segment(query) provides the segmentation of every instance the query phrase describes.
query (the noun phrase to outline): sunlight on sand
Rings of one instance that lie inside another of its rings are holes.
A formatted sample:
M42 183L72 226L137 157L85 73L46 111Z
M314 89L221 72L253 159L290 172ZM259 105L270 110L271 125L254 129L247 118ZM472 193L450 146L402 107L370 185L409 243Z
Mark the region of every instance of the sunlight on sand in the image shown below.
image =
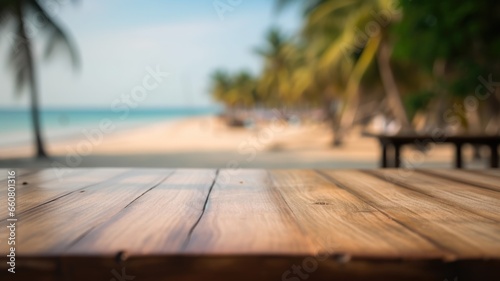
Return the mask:
M49 142L48 150L55 160L69 167L118 166L163 167L246 168L377 168L379 161L379 146L376 139L360 137L360 131L353 131L341 147L331 147L331 132L326 124L304 124L299 126L287 125L275 130L271 125L264 125L251 129L227 127L218 117L206 116L158 123L140 128L120 131L105 135L99 141L92 143L83 137ZM50 166L50 161L15 160L11 158L29 158L34 150L29 144L6 148L0 148L0 154L4 160L0 162L1 166ZM443 145L432 149L431 153L423 154L423 163L415 167L450 167L453 159L453 151L451 147ZM402 157L411 155L413 149L406 149ZM470 149L465 150L466 159L470 159Z

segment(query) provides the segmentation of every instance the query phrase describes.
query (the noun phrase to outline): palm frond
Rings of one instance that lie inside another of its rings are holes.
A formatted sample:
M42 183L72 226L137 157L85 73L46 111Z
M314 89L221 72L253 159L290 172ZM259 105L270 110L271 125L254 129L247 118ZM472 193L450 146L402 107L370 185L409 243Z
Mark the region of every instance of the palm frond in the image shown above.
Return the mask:
M59 45L65 48L69 53L73 66L77 69L80 65L80 59L79 54L73 41L70 37L58 23L47 12L40 4L38 1L34 0L32 7L34 10L44 21L46 30L50 33L47 45L45 51L45 57L50 58L54 53L55 48Z
M14 69L15 73L15 85L16 93L19 94L21 93L24 85L26 85L29 80L30 75L29 68L31 67L29 64L29 52L31 52L29 43L25 41L21 35L24 27L22 21L17 21L16 26L14 30L11 34L13 42L12 43L13 45L10 51L9 62L10 66Z

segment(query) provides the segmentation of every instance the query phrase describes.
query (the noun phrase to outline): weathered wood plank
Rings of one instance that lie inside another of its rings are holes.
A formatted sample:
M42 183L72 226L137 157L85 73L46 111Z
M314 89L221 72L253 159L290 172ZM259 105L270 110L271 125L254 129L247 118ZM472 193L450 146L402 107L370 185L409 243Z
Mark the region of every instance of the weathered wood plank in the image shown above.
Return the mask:
M15 171L16 173L16 178L17 178L38 172L38 170L22 169L0 169L0 189L4 188L4 184L9 175L8 174L9 171Z
M201 216L208 193L216 174L216 170L178 170L163 182L136 200L107 221L91 231L66 251L66 255L78 255L82 254L108 256L123 252L130 256L147 255L159 255L180 253L188 236L190 230Z
M241 280L303 280L291 267L298 265L308 280L402 279L407 280L498 280L500 255L499 192L477 185L492 184L496 176L484 176L489 180L481 182L479 173L472 186L464 182L465 176L458 180L451 180L439 175L418 172L402 178L399 170L388 170L383 173L352 171L275 171L255 170L223 171L213 186L215 170L187 170L137 169L127 173L119 169L78 169L61 182L47 170L25 175L30 181L18 188L19 217L17 254L20 280L91 280L116 278L111 271L126 268L128 274L144 280L190 280L194 279ZM6 273L5 242L0 245L0 279L10 278ZM454 262L439 261L442 257L459 260ZM325 250L333 256L315 256ZM116 256L131 258L121 262ZM0 229L5 229L5 222L1 221ZM352 255L351 261L343 258ZM495 279L487 279L495 274Z
M145 169L137 169L120 177L98 183L59 199L29 210L17 217L22 224L17 234L18 245L17 250L17 255L40 256L61 255L71 244L75 242L87 232L114 216L131 202L144 193L164 180L173 171L169 170ZM5 228L7 222L1 221L0 227ZM5 254L6 250L2 245L1 254Z
M17 191L28 188L32 186L36 186L42 183L50 182L52 183L65 181L71 178L76 174L77 174L86 169L79 169L62 168L60 169L47 169L29 170L25 170L20 174L19 171L16 171L15 180L16 181L15 185ZM5 179L2 181L0 181L0 192L7 190L7 180ZM89 171L94 169L87 169Z
M496 222L471 213L456 207L440 203L430 196L398 186L392 183L358 171L322 171L329 179L338 184L343 188L361 198L366 202L383 212L395 220L423 236L436 245L453 254L449 259L488 258L500 257L500 225Z
M128 169L79 169L65 175L64 177L58 178L53 168L37 172L26 177L19 177L16 186L16 214L18 215L25 211L43 204L55 199L91 185L97 184L110 178L126 171ZM7 208L0 208L0 219L6 218L8 214ZM7 192L0 192L0 202L7 202ZM24 186L22 182L28 182Z
M321 252L333 254L345 254L355 257L378 257L382 258L395 257L418 257L422 258L427 257L441 258L449 254L438 248L420 236L394 221L384 214L357 197L327 180L313 171L295 170L291 171L270 171L274 183L291 209L299 225L313 238Z
M10 171L15 171L16 173L16 175L24 175L38 171L38 169L34 169L16 168L9 169L5 168L0 168L0 180L2 180L6 179L8 175L7 172Z
M0 169L0 181L2 181L6 179L7 179L8 175L8 171L11 171L7 169L2 169L4 168Z
M230 254L251 255L255 254L272 255L314 255L316 251L309 239L301 230L296 223L289 208L277 189L273 188L266 171L262 170L239 170L234 173L230 170L222 170L210 194L205 211L196 227L194 228L184 252L194 254Z
M474 171L482 174L484 174L494 176L500 178L500 169L487 169L483 170L476 170Z
M416 171L412 171L408 173L399 173L394 170L390 170L384 171L379 170L368 172L383 179L387 179L399 185L432 197L438 202L460 208L471 213L496 221L500 224L500 192L495 191L488 189L484 189L443 178L438 175L423 173ZM460 174L460 172L455 172L455 174Z
M500 178L496 178L491 176L484 175L476 172L468 171L444 170L443 169L429 170L426 169L421 171L430 174L437 175L443 177L456 181L471 185L482 187L500 192Z

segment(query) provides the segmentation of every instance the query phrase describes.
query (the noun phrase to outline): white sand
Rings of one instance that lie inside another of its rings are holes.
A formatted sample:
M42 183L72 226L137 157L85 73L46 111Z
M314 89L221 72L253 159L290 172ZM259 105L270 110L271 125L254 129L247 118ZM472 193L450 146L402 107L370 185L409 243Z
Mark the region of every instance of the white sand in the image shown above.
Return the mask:
M48 151L53 158L49 161L36 161L30 158L34 151L30 145L22 145L6 148L0 148L0 167L52 166L56 160L59 164L72 167L108 167L112 166L149 167L177 167L222 168L242 167L249 168L378 168L380 148L376 140L359 136L359 132L352 132L343 146L335 148L330 145L332 135L327 125L284 126L280 123L263 125L256 129L241 129L229 128L216 117L206 116L153 124L145 127L104 134L101 141L96 141L92 144L82 136L78 138L55 141L48 144ZM410 165L417 167L452 167L453 159L453 148L443 144L424 154L410 148L404 149L403 156L406 161L412 158ZM465 154L465 160L470 159L471 152L469 148ZM479 166L483 163L473 163L473 166Z

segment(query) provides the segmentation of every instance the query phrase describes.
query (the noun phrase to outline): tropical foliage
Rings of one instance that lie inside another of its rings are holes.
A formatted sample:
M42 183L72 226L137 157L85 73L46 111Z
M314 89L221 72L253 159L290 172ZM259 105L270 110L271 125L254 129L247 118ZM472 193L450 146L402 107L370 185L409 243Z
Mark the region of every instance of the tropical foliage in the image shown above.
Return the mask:
M472 127L484 130L495 127L498 133L499 96L494 75L500 73L500 40L498 36L500 2L492 0L482 1L466 0L459 3L449 0L436 1L432 0L413 1L409 0L277 0L278 9L283 9L290 5L300 5L304 15L303 26L300 32L291 36L285 35L275 28L269 31L262 46L256 50L263 61L263 68L256 80L256 94L252 96L254 104L271 107L283 105L292 106L306 103L324 108L332 123L336 144L340 143L344 134L359 121L380 113L399 124L400 130L410 131L423 128ZM467 114L462 114L459 124L449 122L450 111L456 104L463 105L475 95L478 88L484 93L491 93L489 102L480 104L473 108L469 106ZM424 116L426 124L422 128L414 125L419 116ZM236 90L232 94L249 97L245 92ZM230 100L218 99L227 104ZM377 105L367 107L368 103Z

